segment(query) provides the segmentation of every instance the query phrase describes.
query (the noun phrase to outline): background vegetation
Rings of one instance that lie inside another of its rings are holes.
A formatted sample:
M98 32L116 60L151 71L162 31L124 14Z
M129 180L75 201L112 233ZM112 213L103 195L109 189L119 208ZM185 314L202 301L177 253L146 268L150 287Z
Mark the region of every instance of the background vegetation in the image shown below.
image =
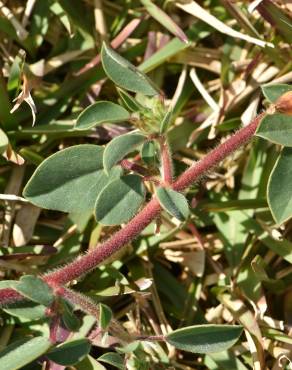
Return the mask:
M292 2L264 0L254 9L258 0L250 4L244 1L212 0L194 2L174 1L97 0L53 1L32 0L25 1L0 1L0 76L1 220L0 279L18 280L23 274L39 274L71 260L111 235L119 227L104 227L88 215L43 210L22 199L22 189L38 165L51 154L76 144L90 143L102 145L132 128L126 123L107 124L85 131L74 130L76 118L85 107L99 100L120 101L116 88L106 77L101 65L99 55L101 44L104 40L149 76L161 90L161 98L167 105L174 104L175 123L169 133L169 137L176 175L243 125L248 123L267 106L259 85L270 83L290 83L292 79L291 45L292 35ZM95 360L105 353L112 352L111 337L102 341L95 331L95 318L77 311L82 324L73 337L89 336L93 344L91 354L72 368L83 369L121 368L138 369L287 369L291 368L292 258L291 221L277 227L266 202L266 184L281 147L257 137L253 142L237 151L188 191L187 198L191 207L191 217L187 223L179 223L166 213L162 213L160 230L155 232L154 223L114 258L73 285L75 289L110 307L115 317L130 334L161 335L181 327L206 323L243 325L244 332L234 347L224 352L198 355L176 350L172 346L155 342L143 342L122 354L122 364L116 358L99 363ZM1 312L0 344L3 348L14 341L29 335L48 335L49 329L46 321L32 319L6 310ZM35 361L24 369L41 369L40 362ZM48 363L46 368L58 370L65 367Z

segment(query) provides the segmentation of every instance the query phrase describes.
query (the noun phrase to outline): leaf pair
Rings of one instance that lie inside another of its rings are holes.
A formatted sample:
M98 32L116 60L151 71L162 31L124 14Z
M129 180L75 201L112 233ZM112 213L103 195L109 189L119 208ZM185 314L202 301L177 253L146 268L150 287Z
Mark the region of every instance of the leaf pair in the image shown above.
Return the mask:
M97 220L107 225L114 225L127 221L134 216L144 200L146 191L140 177L135 175L122 176L122 168L115 165L145 140L144 135L136 133L119 136L110 142L105 150L100 146L85 144L71 147L54 154L45 160L37 169L25 188L23 194L29 200L40 207L59 211L85 214L95 212Z
M116 85L120 87L118 90L122 100L127 109L114 103L106 101L100 101L91 105L82 112L77 119L76 125L76 129L83 130L91 128L104 123L113 123L128 120L130 116L128 109L133 112L143 108L138 102L122 89L150 96L159 94L156 88L147 76L105 44L104 43L101 52L101 58L103 67L106 74Z
M104 149L99 146L87 144L70 147L54 154L41 163L27 184L23 192L24 197L33 203L43 208L62 211L79 213L92 212L98 195L108 183L120 177L122 172L120 167L113 167L110 171L106 172L103 167L103 155Z
M257 130L257 135L274 143L282 145L285 147L282 151L273 169L269 179L267 195L270 209L277 224L280 224L292 217L292 189L291 185L292 179L292 116L276 113L271 115L266 115L260 124ZM272 85L264 85L262 89L265 96L271 103L276 103L282 95L292 90L291 85L279 84Z

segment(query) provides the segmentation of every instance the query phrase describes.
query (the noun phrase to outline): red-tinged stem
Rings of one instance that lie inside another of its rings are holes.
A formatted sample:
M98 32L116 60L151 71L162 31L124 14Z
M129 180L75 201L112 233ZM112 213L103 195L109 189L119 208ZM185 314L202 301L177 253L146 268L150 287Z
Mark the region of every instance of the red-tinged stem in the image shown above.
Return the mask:
M89 314L95 317L99 323L99 316L100 312L99 308L96 303L88 297L75 291L63 287L59 290L59 294L75 305L78 305L84 312ZM112 334L116 335L127 344L132 341L132 337L128 334L120 323L116 320L112 318L110 325L109 330Z
M172 184L173 180L173 165L171 157L170 149L166 138L162 135L159 139L160 149L161 158L162 174L162 179L165 185L169 185Z
M124 169L138 173L144 176L147 176L148 174L148 170L144 167L142 166L132 162L128 160L122 160L120 163L120 164Z
M71 263L48 274L43 278L47 283L53 287L65 284L75 279L79 278L90 271L121 248L139 235L143 229L151 223L160 213L160 206L157 199L153 198L125 227L117 232L109 239L87 254L75 260ZM203 175L242 145L252 138L260 121L266 115L263 113L258 116L247 126L241 129L216 148L207 154L204 158L193 165L187 170L173 183L172 188L177 191L182 191L199 179ZM0 305L2 300L2 291L0 291ZM16 299L14 290L11 297ZM4 301L8 303L8 299L4 297Z
M177 191L182 191L191 185L196 181L204 174L217 164L221 162L225 158L237 149L248 141L254 134L257 128L260 121L264 117L265 113L262 113L255 118L251 123L238 131L224 142L210 152L201 160L195 163L190 167L177 179L173 185L173 189Z
M0 306L4 306L22 300L24 300L24 297L14 290L10 288L0 289Z
M122 229L117 232L109 239L97 247L89 253L77 259L68 265L48 274L45 278L49 285L56 286L65 284L75 279L79 278L90 271L103 261L109 257L140 234L142 230L152 222L160 214L160 204L154 197L138 215L137 215ZM205 173L238 148L249 140L253 136L260 121L264 117L264 113L257 117L247 126L237 132L204 157L203 159L193 165L181 175L173 185L174 190L181 191L188 187Z
M106 240L103 244L99 245L93 250L80 258L78 258L68 265L54 271L45 276L44 279L49 285L54 286L62 285L67 283L82 276L90 271L103 261L119 250L123 246L131 241L140 234L142 230L152 222L160 213L160 205L156 199L152 199L139 214L136 215L126 226L115 233L110 239Z
M89 298L88 298L84 295L66 288L62 287L61 290L59 290L58 294L63 297L66 298L75 305L76 305L80 306L83 310L85 312L93 316L98 320L99 320L99 309L97 305Z

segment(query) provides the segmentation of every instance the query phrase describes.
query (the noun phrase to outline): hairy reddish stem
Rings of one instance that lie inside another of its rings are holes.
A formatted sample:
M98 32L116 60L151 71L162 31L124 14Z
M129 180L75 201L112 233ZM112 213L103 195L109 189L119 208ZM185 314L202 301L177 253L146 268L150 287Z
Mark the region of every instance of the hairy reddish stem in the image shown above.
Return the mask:
M173 164L172 162L170 150L166 137L162 136L159 139L160 149L161 155L162 175L162 179L165 185L170 185L173 181Z
M131 241L140 234L142 230L152 222L160 214L160 204L154 197L144 208L141 212L137 215L122 229L117 232L109 239L87 254L77 259L68 265L48 274L44 279L51 285L62 285L80 277L87 273L122 247ZM202 175L208 171L231 153L249 140L254 134L258 125L264 114L262 114L257 117L247 126L240 130L206 155L203 159L195 163L178 178L173 185L174 190L181 191L188 187Z
M65 284L84 275L113 254L140 234L143 229L154 219L160 214L160 205L156 199L152 199L139 214L136 215L126 226L115 233L112 237L96 247L95 249L80 258L78 258L68 265L52 272L45 276L44 279L49 285L56 286Z
M63 287L61 295L69 301L76 305L78 305L84 312L89 314L95 317L98 322L100 313L99 308L94 301L84 295ZM112 319L110 324L109 331L116 335L126 344L132 341L131 336L127 333L123 327L119 322L114 319Z
M199 178L213 167L233 152L238 148L247 142L254 134L257 128L260 121L264 117L265 113L262 113L255 118L251 123L238 131L224 142L208 153L205 157L188 168L177 180L173 185L173 189L177 191L181 191L185 189L191 185Z
M161 209L158 200L154 197L125 227L117 232L110 238L85 255L75 260L71 263L48 274L43 278L47 283L53 287L65 284L86 274L125 245L138 236L144 228L150 224L159 214ZM248 125L238 131L224 142L210 152L201 160L195 163L188 169L173 183L172 188L177 191L182 191L188 187L200 178L204 174L245 143L253 136L260 121L264 117L265 113L263 113L258 116ZM6 293L6 298L4 297L8 303L8 293L9 289L5 289ZM13 291L11 298L15 298L15 291ZM1 290L0 303L2 303L2 292Z
M24 299L24 297L14 290L10 288L0 289L0 305L3 306L19 301Z
M144 167L142 166L132 162L128 160L122 160L120 163L120 164L124 169L138 173L144 176L147 176L148 174L148 170Z

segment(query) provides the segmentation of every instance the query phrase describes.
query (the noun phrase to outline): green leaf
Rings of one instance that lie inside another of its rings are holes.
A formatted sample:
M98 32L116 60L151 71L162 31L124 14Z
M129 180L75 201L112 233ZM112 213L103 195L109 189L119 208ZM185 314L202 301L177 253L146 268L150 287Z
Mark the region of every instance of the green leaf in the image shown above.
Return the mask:
M53 291L43 280L36 276L30 275L26 275L21 278L19 282L16 286L15 289L24 296L34 302L41 304L45 306L50 306L54 299Z
M291 188L292 180L292 148L284 148L277 161L273 169L269 179L268 186L268 203L273 216L277 224L281 224L289 219L292 215L292 186Z
M160 133L162 133L162 134L166 132L167 132L168 129L172 119L172 110L169 110L165 115L160 125Z
M136 112L145 109L138 101L125 91L123 89L119 88L117 88L118 93L125 107L132 112Z
M0 130L0 154L4 153L7 148L9 141L7 135L5 133L1 128Z
M145 142L144 142L140 151L142 160L148 165L151 166L153 166L157 164L157 146L155 142L156 141L150 140Z
M154 85L148 77L125 59L118 54L114 50L104 43L102 47L101 53L101 57L104 70L108 77L118 86L127 90L151 96L158 94L158 91Z
M124 158L126 155L135 150L135 148L139 145L145 140L145 136L139 133L131 133L127 134L121 135L111 140L104 150L103 161L104 168L106 172L109 172L115 164Z
M275 103L277 99L285 93L292 90L292 86L287 84L269 84L261 86L262 91L267 100L272 103Z
M209 325L197 325L176 330L165 337L166 341L177 348L186 351L194 353L208 353L224 351L234 345L238 339L242 331L242 326L220 325Z
M73 305L69 302L64 299L61 298L62 306L63 309L62 320L65 326L71 331L78 331L79 327L80 329L81 324L80 320L77 318L73 311L74 309Z
M114 168L107 175L103 169L103 148L95 145L85 144L70 147L54 154L41 163L27 184L23 192L24 197L40 207L59 211L80 213L84 212L93 211L94 205L97 197L100 192L108 182L120 176L122 170L118 167Z
M123 358L118 354L114 352L109 352L104 354L98 358L99 361L104 362L119 369L123 370L125 369L124 362Z
M182 41L186 43L188 42L188 38L187 37L179 26L161 9L157 6L150 0L140 0L141 2L152 17L163 26L170 32L175 36L179 38Z
M12 288L13 290L18 284L18 282L14 280L4 280L0 281L0 289Z
M46 307L47 306L37 304L37 303L30 301L24 301L15 303L9 305L9 307L2 308L5 312L15 317L17 317L21 319L32 320L37 320L45 317Z
M284 333L278 330L272 328L266 327L268 328L263 327L262 330L264 336L267 337L271 338L276 341L280 341L287 344L292 345L292 340L291 336L287 335Z
M75 365L76 369L79 370L107 370L106 368L89 355L82 360L82 361Z
M21 74L23 70L24 61L25 57L24 51L20 50L16 56L15 56L9 72L9 76L7 84L7 90L10 91L16 89L18 90L19 87L21 82Z
M63 343L52 350L47 354L48 358L58 364L65 366L70 366L76 364L88 355L90 351L91 347L90 341L84 338L74 340Z
M275 114L271 115L268 115L263 118L258 128L257 127L256 135L268 140L274 143L286 146L292 147L292 116L281 114Z
M85 130L96 126L105 123L111 123L123 121L129 119L130 115L128 111L120 105L107 101L98 101L88 107L79 115L77 119L75 128L79 130Z
M189 210L188 203L184 195L171 189L160 187L156 189L156 194L160 204L165 210L173 216L177 218L178 220L183 221L188 218L189 214Z
M185 49L189 47L189 44L186 43L181 41L177 38L174 38L164 46L157 51L147 59L139 66L139 70L140 70L146 73L151 71L153 70L164 63L172 58L176 55L183 51Z
M110 308L106 305L101 303L99 305L99 311L100 309L99 316L99 321L100 327L104 330L106 330L111 320L112 316L112 312Z
M144 200L145 196L145 188L140 176L134 175L126 175L117 180L115 180L107 185L100 194L97 199L95 207L95 216L97 221L105 225L117 225L129 221L137 212Z
M22 339L13 343L0 352L0 370L15 370L20 369L24 366L30 363L46 352L50 348L51 344L48 338L42 337L37 337L30 339Z

